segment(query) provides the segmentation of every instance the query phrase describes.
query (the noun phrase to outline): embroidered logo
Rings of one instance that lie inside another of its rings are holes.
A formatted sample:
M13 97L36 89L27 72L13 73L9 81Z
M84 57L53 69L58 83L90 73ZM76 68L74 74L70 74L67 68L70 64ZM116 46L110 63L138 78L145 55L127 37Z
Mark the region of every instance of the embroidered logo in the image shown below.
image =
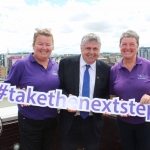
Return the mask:
M147 75L141 74L136 75L138 76L138 79L147 79L149 77Z
M53 70L51 71L53 75L58 75L58 71L57 70Z

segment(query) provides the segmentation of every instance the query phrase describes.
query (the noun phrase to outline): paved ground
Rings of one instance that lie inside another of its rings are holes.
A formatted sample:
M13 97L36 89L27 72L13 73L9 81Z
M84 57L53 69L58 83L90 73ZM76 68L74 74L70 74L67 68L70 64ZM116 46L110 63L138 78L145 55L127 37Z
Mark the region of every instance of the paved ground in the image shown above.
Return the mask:
M2 101L0 101L0 108L12 106L13 106L17 105L14 103L10 103L6 98Z
M5 100L4 98L1 102L0 100L0 108L12 106L13 106L17 105L14 103L10 103L7 99L6 97ZM0 80L0 83L4 82L2 81L4 80Z

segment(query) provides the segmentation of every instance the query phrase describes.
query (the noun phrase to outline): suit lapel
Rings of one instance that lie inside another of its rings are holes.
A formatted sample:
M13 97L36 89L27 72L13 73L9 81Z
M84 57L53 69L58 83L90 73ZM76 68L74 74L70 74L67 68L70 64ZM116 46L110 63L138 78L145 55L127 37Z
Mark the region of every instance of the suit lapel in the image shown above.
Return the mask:
M78 97L79 93L79 78L80 64L80 56L77 56L76 58L75 56L73 69L73 75L74 85L75 87L74 86L75 90L75 95L77 95Z
M100 61L96 61L96 73L95 82L94 93L93 97L97 96L96 95L97 90L98 90L100 85L100 81L102 78L102 73Z

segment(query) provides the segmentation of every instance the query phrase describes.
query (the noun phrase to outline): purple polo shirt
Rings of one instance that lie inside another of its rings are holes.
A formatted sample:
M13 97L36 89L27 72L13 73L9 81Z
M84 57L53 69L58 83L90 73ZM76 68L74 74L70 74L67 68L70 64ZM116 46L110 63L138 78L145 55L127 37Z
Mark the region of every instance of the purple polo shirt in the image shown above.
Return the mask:
M25 88L28 86L32 86L34 87L34 91L47 92L51 90L53 90L58 89L60 85L60 81L58 75L58 66L56 62L49 58L49 61L47 69L45 69L42 65L38 64L36 60L34 58L32 53L27 57L19 60L15 62L15 63L12 67L9 74L4 82L6 83L10 83L10 84L20 88L20 89ZM46 107L31 106L27 107L21 107L19 104L18 106L19 112L26 117L31 119L38 120L42 120L48 118L52 118L56 117L57 113L57 109Z
M121 99L126 100L134 98L136 102L140 102L141 97L145 94L146 94L150 95L150 61L145 59L138 56L136 58L136 64L133 68L131 72L126 69L123 65L122 61L117 64L111 68L110 75L110 95L115 95ZM118 118L126 122L133 124L137 124L144 123L145 121L145 117L132 116L130 117L122 117L118 116Z

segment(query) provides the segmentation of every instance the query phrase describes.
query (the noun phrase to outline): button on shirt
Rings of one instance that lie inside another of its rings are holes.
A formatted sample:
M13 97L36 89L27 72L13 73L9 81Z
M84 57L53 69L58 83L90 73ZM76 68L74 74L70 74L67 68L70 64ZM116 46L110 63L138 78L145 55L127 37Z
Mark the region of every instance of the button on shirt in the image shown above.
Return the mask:
M90 65L89 71L90 79L90 99L93 99L94 90L95 84L96 68L96 61L92 64L87 64L89 65ZM85 62L81 54L80 61L80 76L79 91L79 96L83 97L82 96L82 92L83 82L84 73L86 68L86 64L88 63ZM76 115L80 115L80 114L79 110L76 114ZM92 115L92 112L90 112L89 115Z

